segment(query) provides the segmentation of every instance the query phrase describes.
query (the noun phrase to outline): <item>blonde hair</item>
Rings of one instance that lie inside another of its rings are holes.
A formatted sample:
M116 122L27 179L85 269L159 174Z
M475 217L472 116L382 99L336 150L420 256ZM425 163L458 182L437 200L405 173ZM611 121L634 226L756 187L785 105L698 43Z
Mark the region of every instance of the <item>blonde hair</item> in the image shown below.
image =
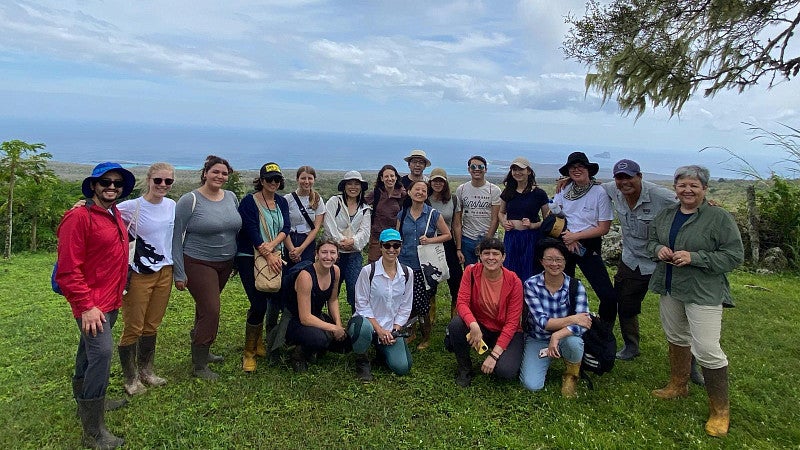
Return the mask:
M154 173L161 170L167 170L171 172L174 180L175 172L174 167L170 164L166 162L157 162L150 165L146 173L145 181L141 191L142 195L149 192L149 181Z
M309 194L309 206L313 209L317 209L321 200L321 195L312 188ZM313 167L306 165L299 167L296 172L296 181L303 173L307 173L311 175L316 179L317 177L316 171Z

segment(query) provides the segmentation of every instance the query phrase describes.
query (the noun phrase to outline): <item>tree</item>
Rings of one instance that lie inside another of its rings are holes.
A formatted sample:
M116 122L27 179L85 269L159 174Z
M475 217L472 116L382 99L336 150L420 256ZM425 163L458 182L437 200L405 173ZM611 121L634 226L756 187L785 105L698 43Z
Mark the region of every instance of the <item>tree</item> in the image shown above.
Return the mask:
M702 86L704 97L712 96L722 89L736 89L740 92L764 79L769 81L768 86L796 77L800 68L800 57L796 43L789 45L800 20L800 0L615 0L604 6L596 0L589 0L584 18L568 17L567 22L572 26L562 47L566 56L588 65L597 71L586 76L586 90L594 89L602 93L604 101L614 97L625 113L636 111L638 117L644 112L649 101L655 107L667 107L672 115L679 113L686 100Z
M5 141L0 146L0 176L7 180L8 185L6 202L0 208L7 210L7 224L4 254L4 258L9 258L11 254L12 244L14 201L14 189L17 178L24 178L31 177L37 182L47 175L52 175L52 171L46 168L46 162L53 156L45 152L39 153L46 145L41 143L31 144L19 140Z

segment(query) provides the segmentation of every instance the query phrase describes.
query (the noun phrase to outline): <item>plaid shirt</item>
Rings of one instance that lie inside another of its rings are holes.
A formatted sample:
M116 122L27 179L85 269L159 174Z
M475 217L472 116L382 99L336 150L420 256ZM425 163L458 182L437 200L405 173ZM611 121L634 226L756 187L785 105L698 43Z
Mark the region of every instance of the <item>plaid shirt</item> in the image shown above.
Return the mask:
M550 318L562 318L569 315L569 289L570 277L564 273L564 282L560 289L552 296L545 285L544 272L527 279L524 284L524 300L529 312L528 320L531 326L531 336L537 339L549 340L552 333L544 328ZM576 298L576 313L589 312L588 305L588 300L585 289L579 280ZM577 325L569 325L573 335L580 336L585 332L585 328Z

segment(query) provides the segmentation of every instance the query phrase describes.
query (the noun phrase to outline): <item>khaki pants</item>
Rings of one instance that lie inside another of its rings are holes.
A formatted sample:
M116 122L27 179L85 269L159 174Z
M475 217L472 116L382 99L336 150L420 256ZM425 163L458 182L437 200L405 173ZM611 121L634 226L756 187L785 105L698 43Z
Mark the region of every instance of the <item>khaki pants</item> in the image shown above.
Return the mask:
M718 369L728 365L727 357L721 348L720 343L722 313L723 309L722 305L708 306L681 302L668 294L660 296L660 318L668 342L683 347L690 347L693 354L700 366L710 369Z
M119 346L125 346L133 344L142 336L148 336L156 334L157 330L164 316L171 291L173 274L172 266L165 266L157 272L152 274L141 274L132 272L127 292L123 297L122 310L124 327Z

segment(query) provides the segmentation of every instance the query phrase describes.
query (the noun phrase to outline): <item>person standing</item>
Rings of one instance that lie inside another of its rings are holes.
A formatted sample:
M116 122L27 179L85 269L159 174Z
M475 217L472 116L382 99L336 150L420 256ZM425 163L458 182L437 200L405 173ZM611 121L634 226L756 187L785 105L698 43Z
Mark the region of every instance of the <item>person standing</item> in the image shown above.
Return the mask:
M434 168L431 172L429 183L431 193L429 197L429 202L432 207L440 212L451 233L451 238L444 243L444 248L450 276L447 281L449 288L451 299L451 319L455 314L455 307L463 271L456 249L457 247L453 233L455 214L458 207L458 201L456 196L451 193L446 171L440 168ZM433 301L432 306L432 312L435 304ZM434 313L430 314L435 317Z
M55 278L70 306L80 332L73 379L73 389L83 430L82 445L92 448L116 448L124 445L124 439L115 436L106 428L104 417L106 391L108 386L114 342L112 330L116 321L127 279L129 251L127 229L115 204L117 200L130 194L135 184L134 175L116 163L106 162L97 165L90 176L83 180L82 193L87 199L86 206L72 209L66 212L58 228L58 265Z
M431 166L431 162L427 157L425 151L416 149L414 149L403 160L407 162L409 169L409 173L400 178L400 182L407 191L408 191L412 182L417 181L421 181L428 182L428 177L423 174L423 173L426 168Z
M629 159L622 159L613 166L614 181L602 185L611 199L619 221L622 235L622 254L614 280L614 285L618 298L618 313L621 333L625 346L615 355L622 360L632 360L640 354L640 337L638 316L641 312L641 306L648 289L649 282L656 265L647 250L649 224L662 210L676 204L677 200L674 192L648 181L644 181L639 164Z
M477 244L485 238L494 237L498 227L500 204L500 188L484 178L488 169L487 161L482 156L476 155L469 158L467 167L470 174L471 180L458 186L455 194L459 203L459 207L455 214L453 229L459 260L466 265L478 263L476 250Z
M238 211L238 201L234 193L223 188L233 170L227 160L210 154L206 159L201 170L200 187L182 196L177 202L173 234L173 278L176 289L181 291L188 289L195 303L195 317L193 327L190 332L193 375L204 380L214 380L219 376L208 368L208 362L222 362L222 357L211 354L210 349L216 338L219 327L220 309L220 295L232 272L237 245L236 236L242 224Z
M362 249L367 245L370 236L371 210L364 200L365 191L368 185L359 171L347 171L338 185L339 194L331 197L326 203L325 224L323 229L325 238L334 240L339 245L339 255L337 264L340 269L340 283L344 282L347 291L346 298L351 309L351 313L355 313L355 288L358 277L363 265Z
M395 227L398 213L401 209L406 195L406 191L399 181L399 175L395 167L391 165L384 165L378 173L374 189L365 195L365 202L372 206L371 229L368 252L368 262L375 262L382 256L382 252L379 237L380 233L385 229Z
M710 174L707 168L694 165L678 167L674 176L674 185L679 203L662 210L651 223L647 250L658 263L649 283L650 290L660 295L659 306L661 321L669 346L670 377L666 387L652 391L653 396L662 399L672 399L688 396L691 356L696 358L703 371L709 403L709 417L704 428L707 434L716 437L725 437L729 431L730 411L728 383L728 360L720 344L723 303L732 299L726 274L741 264L744 259L744 250L738 227L732 216L722 208L710 206L705 198Z
M569 184L554 196L553 205L566 216L568 230L562 233L562 239L570 252L564 272L572 278L578 265L599 299L599 317L605 322L612 325L615 321L617 310L617 297L601 254L602 236L608 233L613 217L613 212L610 199L605 191L594 179L599 169L598 164L590 162L584 152L574 152L569 155L566 163L558 170L561 174L570 178Z
M173 166L164 162L158 162L151 165L147 171L145 193L139 198L119 203L118 208L129 231L135 234L136 244L128 288L123 298L122 309L124 328L118 347L118 351L125 380L124 389L130 396L146 391L145 385L160 386L166 383L165 379L156 375L153 368L158 328L163 320L171 292L173 275L172 258L172 241L176 202L167 196L175 180Z
M325 212L325 204L319 193L314 190L316 172L313 167L305 165L297 169L296 174L297 187L296 191L285 195L289 208L290 232L284 243L286 256L287 268L303 260L308 261L313 261L315 257L315 244L318 233L322 226Z
M540 262L540 255L535 255L536 245L539 239L539 229L541 225L540 214L542 219L549 214L549 199L545 191L537 186L535 176L530 163L526 158L518 157L513 160L508 173L504 181L505 187L500 196L501 202L499 214L500 223L505 231L504 238L504 243L507 253L504 266L517 274L523 282L535 274L541 273L543 269Z
M276 192L284 188L285 181L279 166L273 162L268 162L261 167L259 177L253 180L254 191L243 198L238 209L241 218L242 226L238 236L236 263L242 285L247 295L250 305L246 316L245 345L243 350L242 369L246 372L254 372L257 366L256 356L265 356L274 349L265 347L262 333L266 327L267 335L276 327L282 306L279 292L269 293L256 289L254 271L255 261L254 252L259 252L276 273L282 273L284 261L280 258L290 227L288 200Z

